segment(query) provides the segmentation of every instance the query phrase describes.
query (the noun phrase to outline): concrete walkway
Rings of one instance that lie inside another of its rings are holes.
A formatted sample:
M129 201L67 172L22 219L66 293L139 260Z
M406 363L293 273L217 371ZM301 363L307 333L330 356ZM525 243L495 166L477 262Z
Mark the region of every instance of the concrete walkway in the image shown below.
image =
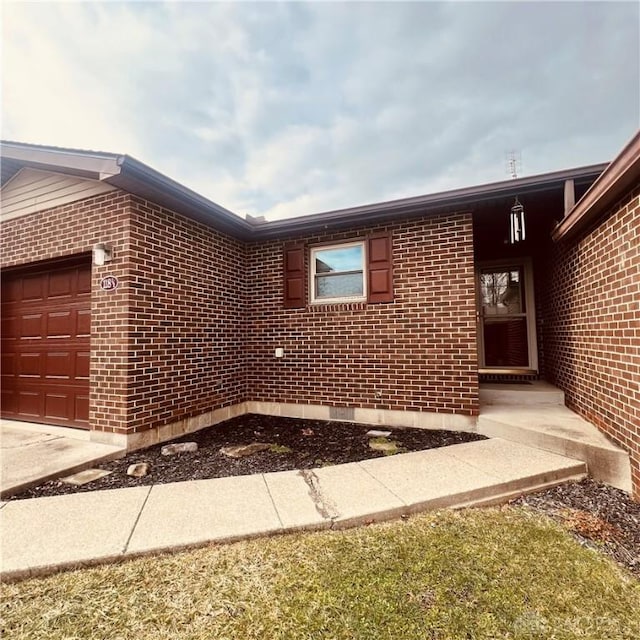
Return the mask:
M123 448L88 441L89 432L73 429L7 420L2 419L0 425L0 497L10 496L21 490L64 475L68 475L97 464L124 456L127 451Z
M480 388L481 409L476 431L489 437L497 437L583 461L587 464L589 475L595 479L631 493L632 488L630 458L628 453L614 444L596 427L565 406L563 391L543 381L539 381L527 386L497 384L483 384Z
M145 554L290 531L339 528L388 519L430 509L467 506L505 501L516 495L586 476L585 463L501 439L494 439L304 471L292 471L102 491L0 503L2 580L10 580L91 564L103 563Z

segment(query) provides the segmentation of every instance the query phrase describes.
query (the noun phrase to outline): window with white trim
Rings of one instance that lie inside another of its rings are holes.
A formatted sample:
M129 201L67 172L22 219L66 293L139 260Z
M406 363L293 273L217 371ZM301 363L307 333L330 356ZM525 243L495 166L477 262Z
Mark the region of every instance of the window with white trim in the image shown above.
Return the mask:
M367 298L367 287L365 275L366 258L364 241L311 248L310 259L310 281L311 301L316 303L325 302L361 301Z

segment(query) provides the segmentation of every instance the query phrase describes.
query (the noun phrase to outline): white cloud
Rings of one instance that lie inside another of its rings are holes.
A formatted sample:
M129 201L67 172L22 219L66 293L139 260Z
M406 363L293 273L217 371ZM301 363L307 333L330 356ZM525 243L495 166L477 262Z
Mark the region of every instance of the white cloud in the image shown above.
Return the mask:
M524 172L530 174L609 160L637 128L640 109L638 5L629 3L127 3L4 3L2 136L22 141L129 153L233 211L280 218L506 178L504 152L515 147L522 152Z

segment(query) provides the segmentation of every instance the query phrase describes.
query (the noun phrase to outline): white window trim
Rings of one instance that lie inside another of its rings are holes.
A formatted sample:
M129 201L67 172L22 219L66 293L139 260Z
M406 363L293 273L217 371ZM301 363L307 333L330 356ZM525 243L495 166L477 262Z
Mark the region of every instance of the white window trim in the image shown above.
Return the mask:
M367 281L367 265L366 244L365 240L325 245L319 245L311 247L309 256L310 260L309 276L310 284L310 299L311 303L316 305L341 303L362 302L368 300ZM315 291L315 282L316 278L315 263L315 254L319 251L348 248L357 246L362 247L362 270L363 292L362 296L343 296L331 298L316 298Z

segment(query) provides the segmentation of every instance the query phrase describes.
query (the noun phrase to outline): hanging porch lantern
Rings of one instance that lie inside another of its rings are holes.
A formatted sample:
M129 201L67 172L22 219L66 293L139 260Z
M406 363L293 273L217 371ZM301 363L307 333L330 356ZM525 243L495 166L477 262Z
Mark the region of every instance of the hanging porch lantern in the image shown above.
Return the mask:
M524 208L516 196L513 206L512 205L510 212L510 244L515 244L525 240L525 221Z

